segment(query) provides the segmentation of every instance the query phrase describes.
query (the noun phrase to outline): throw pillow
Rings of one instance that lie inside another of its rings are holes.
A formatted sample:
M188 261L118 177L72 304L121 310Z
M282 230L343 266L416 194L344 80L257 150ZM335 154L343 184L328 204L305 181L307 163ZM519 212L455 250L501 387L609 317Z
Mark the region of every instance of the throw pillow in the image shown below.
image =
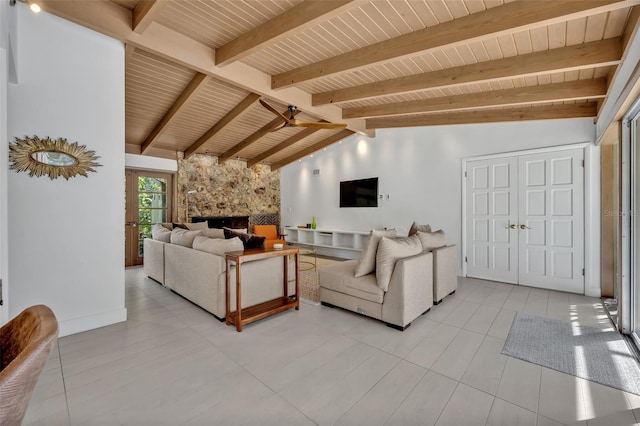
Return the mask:
M204 230L208 229L208 223L206 222L198 222L194 223L187 223L185 224L188 230Z
M237 237L229 239L218 239L205 237L200 235L195 237L193 244L193 249L202 251L217 255L222 256L227 252L245 250L242 241Z
M203 235L209 238L214 238L223 239L225 238L224 231L223 229L217 228L209 228L203 231Z
M172 229L180 228L181 229L188 229L186 225L187 224L181 223L172 223L173 228Z
M439 230L434 232L424 232L418 231L417 235L420 240L422 245L423 251L431 251L436 248L442 247L446 245L446 241L445 234L443 230Z
M408 233L408 237L417 234L418 231L423 232L431 232L431 228L430 225L420 225L418 224L414 221L411 226Z
M378 249L378 245L382 237L395 238L396 236L396 232L394 228L393 230L371 230L368 243L366 248L362 254L359 262L356 267L355 273L355 277L360 277L366 275L375 271L376 267L376 253Z
M253 234L241 233L228 228L224 228L224 234L226 239L230 239L236 237L240 238L244 246L245 250L249 249L260 248L264 247L264 242L266 238L264 236L260 236Z
M384 291L388 291L389 286L392 274L397 260L422 253L422 246L419 238L416 235L404 238L392 239L384 237L380 240L376 256L376 278L378 286Z
M173 228L173 224L171 222L167 222L165 223L161 223L162 226L171 231Z
M171 231L170 243L174 244L179 245L186 247L192 248L193 242L196 236L202 235L203 231L191 231L184 229L180 228L176 228Z
M167 243L170 242L171 232L171 231L166 228L161 224L158 223L153 225L151 231L152 239Z

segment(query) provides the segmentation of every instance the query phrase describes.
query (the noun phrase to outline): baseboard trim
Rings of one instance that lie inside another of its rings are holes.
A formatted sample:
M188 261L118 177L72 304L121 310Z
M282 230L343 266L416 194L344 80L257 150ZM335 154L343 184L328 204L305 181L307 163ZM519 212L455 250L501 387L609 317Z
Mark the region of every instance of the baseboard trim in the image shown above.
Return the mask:
M121 308L83 317L62 321L59 322L59 337L62 337L118 323L123 322L127 320L127 311L125 307Z

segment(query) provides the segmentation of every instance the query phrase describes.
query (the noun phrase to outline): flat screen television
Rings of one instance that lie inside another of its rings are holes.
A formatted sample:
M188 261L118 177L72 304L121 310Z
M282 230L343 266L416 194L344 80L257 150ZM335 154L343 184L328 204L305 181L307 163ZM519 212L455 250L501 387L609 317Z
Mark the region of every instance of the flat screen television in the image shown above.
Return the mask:
M340 207L378 207L378 177L373 178L345 181L340 181Z

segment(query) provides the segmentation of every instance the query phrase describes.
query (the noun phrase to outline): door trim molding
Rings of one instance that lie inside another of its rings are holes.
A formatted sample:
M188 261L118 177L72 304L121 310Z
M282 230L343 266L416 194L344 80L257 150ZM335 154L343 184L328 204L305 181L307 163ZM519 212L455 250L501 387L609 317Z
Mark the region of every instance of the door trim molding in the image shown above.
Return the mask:
M466 179L467 163L473 161L495 159L533 154L556 152L575 149L584 149L584 155L584 260L585 269L584 286L584 295L594 297L600 297L601 292L600 285L600 197L600 170L599 166L600 158L600 149L591 142L582 142L572 144L531 149L462 158L461 176L462 188L462 254L463 258L462 267L462 276L467 277L467 262L463 260L467 252L467 226Z

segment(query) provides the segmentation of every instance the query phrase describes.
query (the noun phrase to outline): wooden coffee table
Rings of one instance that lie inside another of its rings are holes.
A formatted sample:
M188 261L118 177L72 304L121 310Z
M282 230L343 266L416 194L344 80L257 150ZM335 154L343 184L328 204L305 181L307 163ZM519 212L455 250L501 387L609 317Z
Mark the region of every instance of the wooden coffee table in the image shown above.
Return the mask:
M236 331L241 332L244 325L293 308L299 311L299 249L295 247L286 247L282 249L263 248L225 253L226 271L226 325L236 324ZM241 268L243 263L273 257L283 257L283 296L253 306L241 308L242 290ZM289 255L295 255L295 298L289 298L288 293L288 261ZM235 263L236 267L236 310L231 313L230 298L230 269L231 263Z

